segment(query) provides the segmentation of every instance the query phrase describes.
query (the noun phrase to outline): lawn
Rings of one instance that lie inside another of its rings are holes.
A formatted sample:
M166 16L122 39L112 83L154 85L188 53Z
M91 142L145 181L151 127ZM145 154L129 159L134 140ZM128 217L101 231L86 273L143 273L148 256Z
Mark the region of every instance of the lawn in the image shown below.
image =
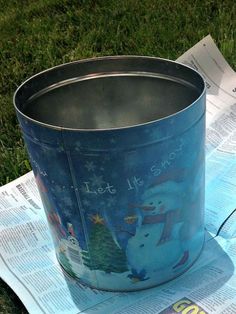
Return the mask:
M0 143L0 186L22 175L31 169L18 126L12 103L12 97L15 90L20 83L31 75L48 68L62 63L84 58L96 56L129 54L154 56L175 59L209 33L212 35L221 51L232 67L236 70L236 51L235 46L236 12L234 0L155 0L125 0L105 0L101 1L89 0L7 0L0 0ZM7 287L1 282L0 287L0 313L27 313Z

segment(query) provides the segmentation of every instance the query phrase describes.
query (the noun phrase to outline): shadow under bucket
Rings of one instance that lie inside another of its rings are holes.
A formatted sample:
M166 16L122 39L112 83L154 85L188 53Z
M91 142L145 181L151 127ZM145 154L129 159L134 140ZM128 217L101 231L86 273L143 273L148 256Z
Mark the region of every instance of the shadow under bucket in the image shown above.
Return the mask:
M119 56L89 59L58 66L40 73L27 80L17 90L14 97L14 103L36 180L47 216L54 242L58 260L66 272L83 283L99 289L118 291L130 291L151 287L173 279L188 269L200 254L204 240L204 170L205 156L204 152L205 130L205 87L203 79L195 70L175 62L157 58L133 56Z

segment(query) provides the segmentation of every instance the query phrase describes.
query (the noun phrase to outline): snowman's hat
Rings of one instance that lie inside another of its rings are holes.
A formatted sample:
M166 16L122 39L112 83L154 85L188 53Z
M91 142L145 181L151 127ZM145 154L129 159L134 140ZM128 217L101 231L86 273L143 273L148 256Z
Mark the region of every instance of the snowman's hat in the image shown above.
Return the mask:
M158 194L172 194L179 195L183 193L183 186L181 182L169 181L167 181L160 184L155 185L151 185L145 192L142 197L142 198L145 203L145 200Z

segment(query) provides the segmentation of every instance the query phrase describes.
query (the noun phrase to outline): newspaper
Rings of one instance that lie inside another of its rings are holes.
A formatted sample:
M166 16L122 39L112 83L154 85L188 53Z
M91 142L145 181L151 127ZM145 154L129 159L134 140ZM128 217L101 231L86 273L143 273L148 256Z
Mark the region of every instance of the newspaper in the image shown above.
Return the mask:
M74 314L78 313L111 314L132 314L136 313L149 314L159 313L172 314L176 313L189 314L220 313L225 314L236 313L236 275L234 271L236 263L236 150L236 75L226 62L214 43L211 37L207 36L177 60L190 65L202 73L206 81L207 87L207 132L206 149L207 153L206 186L206 242L203 252L192 268L180 277L158 287L137 292L119 293L99 291L82 285L67 275L58 264L55 254L47 222L32 172L31 172L0 188L0 274L3 280L12 288L22 301L30 314L43 314L63 313Z

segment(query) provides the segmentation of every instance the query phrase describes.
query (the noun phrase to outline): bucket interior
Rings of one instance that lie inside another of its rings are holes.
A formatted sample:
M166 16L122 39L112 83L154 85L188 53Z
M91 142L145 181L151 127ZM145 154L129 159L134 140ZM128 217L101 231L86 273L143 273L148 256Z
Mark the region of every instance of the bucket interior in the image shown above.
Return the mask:
M108 129L125 127L137 125L157 120L174 114L186 108L194 102L201 94L203 89L189 81L182 79L177 76L160 73L139 71L123 71L119 73L98 73L69 78L57 82L41 89L31 94L20 106L21 112L27 116L39 122L53 126L76 129Z

